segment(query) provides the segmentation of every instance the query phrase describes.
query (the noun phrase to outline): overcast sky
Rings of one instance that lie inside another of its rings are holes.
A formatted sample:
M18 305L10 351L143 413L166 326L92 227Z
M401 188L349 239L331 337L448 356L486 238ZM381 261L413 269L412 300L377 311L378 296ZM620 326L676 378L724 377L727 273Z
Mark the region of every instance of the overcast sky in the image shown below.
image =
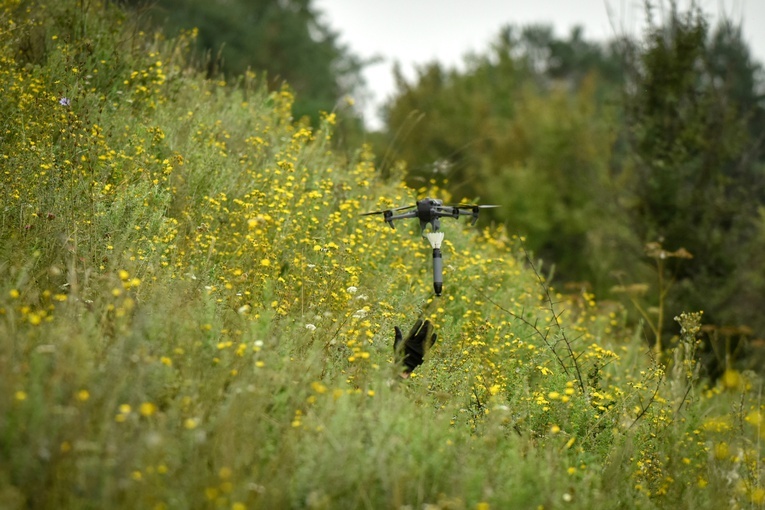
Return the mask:
M392 69L397 60L406 76L413 78L415 65L437 60L449 66L459 66L468 52L484 52L490 41L494 39L502 26L509 24L524 25L539 23L551 24L559 36L567 35L575 24L584 27L584 37L589 40L607 40L618 34L640 35L643 18L643 0L314 0L314 6L324 14L323 20L339 34L341 43L347 45L353 53L363 58L382 57L382 62L367 68L364 74L372 96L364 111L365 120L370 127L377 127L381 124L375 113L379 105L394 92ZM723 15L742 23L745 38L759 62L765 61L765 0L698 0L704 11L716 17ZM691 0L678 0L680 7L688 6Z

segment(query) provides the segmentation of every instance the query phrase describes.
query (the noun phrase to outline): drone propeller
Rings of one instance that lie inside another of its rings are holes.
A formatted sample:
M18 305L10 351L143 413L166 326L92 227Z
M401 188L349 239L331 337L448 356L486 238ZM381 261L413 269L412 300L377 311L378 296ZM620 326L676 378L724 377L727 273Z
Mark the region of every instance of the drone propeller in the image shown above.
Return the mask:
M486 204L488 205L473 205L470 207L472 210L472 216L471 225L475 225L477 222L479 215L479 211L480 209L491 208L495 208L500 206L498 205Z
M477 208L481 209L488 208L496 208L501 206L499 205L487 204L483 205L475 204L466 204L444 204L444 207L454 207L468 209L473 209Z
M360 214L360 216L365 216L378 214L382 214L409 209L416 207L416 205L408 205L410 206L405 206L389 209L368 212Z

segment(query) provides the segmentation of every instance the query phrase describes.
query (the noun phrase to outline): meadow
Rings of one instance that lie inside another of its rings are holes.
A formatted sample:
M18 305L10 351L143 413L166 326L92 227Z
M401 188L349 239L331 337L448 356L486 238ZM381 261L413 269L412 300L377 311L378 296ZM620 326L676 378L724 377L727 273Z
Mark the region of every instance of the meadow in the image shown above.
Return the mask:
M546 282L546 265L525 250L523 238L498 226L444 219L444 295L432 296L430 249L413 221L392 230L377 217L359 217L365 211L406 204L425 196L452 199L432 183L416 190L405 186L403 165L383 179L367 146L348 153L333 149L336 114L324 111L319 128L293 117L290 88L269 91L252 71L235 80L210 79L194 69L193 30L172 39L141 32L130 17L109 2L1 0L0 5L0 475L0 508L228 509L289 508L503 509L508 508L762 508L765 419L761 379L754 373L729 370L715 382L702 379L696 353L703 312L691 309L676 319L677 348L660 356L626 322L624 310L584 291L562 293ZM401 379L392 353L394 325L406 331L419 316L434 321L440 339L410 379Z

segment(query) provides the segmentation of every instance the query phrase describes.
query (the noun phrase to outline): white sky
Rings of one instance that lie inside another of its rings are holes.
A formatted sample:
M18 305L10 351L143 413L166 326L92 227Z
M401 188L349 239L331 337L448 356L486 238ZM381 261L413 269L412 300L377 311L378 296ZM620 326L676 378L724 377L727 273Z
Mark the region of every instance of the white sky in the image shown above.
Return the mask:
M375 111L394 92L393 65L398 61L406 77L413 78L415 66L436 60L450 67L462 65L463 56L470 52L484 53L503 25L512 24L521 26L536 23L552 24L558 36L567 36L574 25L582 25L586 40L606 40L623 33L639 36L644 18L643 0L314 0L314 6L324 14L324 21L340 35L340 42L361 58L382 57L383 61L366 69L364 75L373 98L364 105L365 121L369 127L378 128L381 123ZM765 63L765 0L696 0L705 12L713 16L724 16L742 23L744 36L757 60ZM678 0L679 7L686 8L691 0ZM660 4L668 5L668 0L655 0Z

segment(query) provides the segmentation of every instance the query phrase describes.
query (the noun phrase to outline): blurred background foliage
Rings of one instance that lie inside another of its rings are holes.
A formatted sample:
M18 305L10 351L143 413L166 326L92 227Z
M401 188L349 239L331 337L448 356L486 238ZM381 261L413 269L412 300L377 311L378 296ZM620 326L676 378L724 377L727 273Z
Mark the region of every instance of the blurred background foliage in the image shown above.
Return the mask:
M384 107L384 129L366 134L359 118L343 100L347 94L364 95L363 61L343 45L310 0L208 1L194 0L125 0L149 21L171 33L198 27L200 51L206 53L209 72L235 76L249 69L266 78L272 90L285 82L296 91L295 116L316 123L319 111L338 111L338 139L355 144L364 139L371 143L383 173L405 165L408 183L417 189L435 182L456 198L501 204L491 219L506 224L511 232L525 235L530 250L545 261L558 285L592 289L603 299L629 298L642 311L644 321L669 324L680 311L704 309L711 339L719 328L735 325L744 337L765 337L765 279L761 254L765 245L765 191L762 138L765 127L762 66L753 59L739 27L726 20L713 27L697 5L681 11L675 4L658 18L649 3L646 12L648 28L639 40L621 36L604 43L586 40L580 27L561 37L548 26L503 27L485 52L467 55L461 69L447 68L437 62L424 63L410 82L397 70L397 93ZM649 341L655 343L662 324L646 333ZM659 258L683 248L689 256Z
M604 45L586 42L578 28L561 39L548 27L504 28L486 54L469 56L464 70L445 69L437 62L420 67L417 78L408 82L398 73L398 94L386 106L387 131L378 150L391 161L399 157L408 164L410 184L434 179L459 197L502 205L493 216L515 232L527 235L529 248L554 267L556 281L593 288L602 299L639 291L643 296L631 296L648 323L658 323L647 336L650 343L681 310L704 310L711 340L722 326L735 326L738 338L764 335L765 321L760 312L765 304L762 249L764 189L762 68L751 56L739 28L727 20L711 28L704 13L692 6L687 12L673 8L660 20L647 11L649 27L641 41L622 37Z

